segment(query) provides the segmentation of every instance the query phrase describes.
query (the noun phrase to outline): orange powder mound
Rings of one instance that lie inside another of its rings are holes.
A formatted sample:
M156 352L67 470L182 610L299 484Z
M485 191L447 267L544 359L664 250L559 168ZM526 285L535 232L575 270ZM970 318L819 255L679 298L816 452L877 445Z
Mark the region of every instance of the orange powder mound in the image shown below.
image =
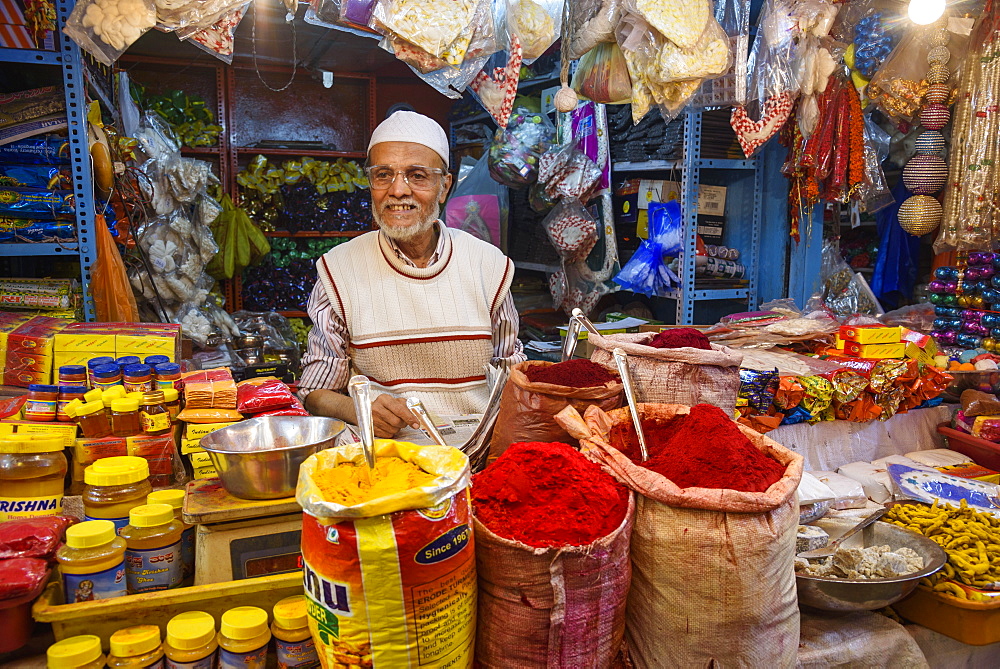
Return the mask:
M366 474L367 466L350 463L341 464L335 467L321 470L314 474L313 480L322 492L325 501L346 506L356 505L372 500L430 484L437 476L422 471L418 466L397 457L382 457L376 459L370 483Z

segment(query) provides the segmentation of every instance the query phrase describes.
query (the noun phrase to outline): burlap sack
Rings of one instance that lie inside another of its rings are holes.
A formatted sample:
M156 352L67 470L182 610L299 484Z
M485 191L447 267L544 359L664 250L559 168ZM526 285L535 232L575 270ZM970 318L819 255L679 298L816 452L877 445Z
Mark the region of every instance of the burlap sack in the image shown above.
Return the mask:
M787 466L784 476L763 493L701 488L679 488L665 477L632 463L627 457L609 445L608 436L612 424L631 420L627 408L606 413L589 408L583 421L568 408L558 420L580 439L581 447L639 495L631 546L633 581L627 608L626 639L635 667L794 667L800 634L794 568L795 538L799 515L795 492L802 474L803 458L744 426L737 426L758 448ZM674 405L640 405L641 415L669 418L690 408Z
M593 362L614 368L613 350L620 347L627 354L638 402L672 404L688 406L704 403L718 406L729 415L733 414L740 385L739 370L743 355L728 347L712 344L712 351L686 347L671 349L658 349L645 345L654 335L650 333L631 333L602 336L591 333L587 336L595 348L591 358Z
M497 536L475 518L475 529L479 591L476 660L482 668L550 668L606 669L610 667L621 646L624 634L626 604L631 578L629 546L636 504L634 496L630 494L628 511L621 525L611 534L587 546L562 549L536 548Z
M512 443L527 442L571 442L567 432L555 422L554 416L569 405L582 412L591 405L595 405L607 411L621 407L623 400L621 381L613 381L601 386L589 388L577 388L545 383L531 383L524 371L533 366L550 366L557 363L542 361L526 361L512 366L509 380L503 391L495 429L492 436L489 459L498 458Z

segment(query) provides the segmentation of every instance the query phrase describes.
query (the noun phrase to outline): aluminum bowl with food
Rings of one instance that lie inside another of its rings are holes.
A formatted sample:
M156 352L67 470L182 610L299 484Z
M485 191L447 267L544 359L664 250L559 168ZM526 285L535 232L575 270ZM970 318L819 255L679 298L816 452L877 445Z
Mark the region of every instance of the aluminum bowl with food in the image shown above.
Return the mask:
M854 547L889 546L892 551L904 547L912 549L923 559L923 568L912 573L888 578L856 579L811 576L796 572L799 605L821 610L844 613L882 608L908 596L918 585L919 580L940 570L946 562L946 555L939 545L919 534L882 521L874 523L843 543L844 548ZM832 541L852 527L857 521L841 519L822 519L812 524L827 531Z
M225 489L235 497L254 500L283 498L294 496L300 466L305 459L321 450L334 446L336 438L346 427L343 421L324 417L306 416L255 417L212 432L201 439L201 445L210 456Z

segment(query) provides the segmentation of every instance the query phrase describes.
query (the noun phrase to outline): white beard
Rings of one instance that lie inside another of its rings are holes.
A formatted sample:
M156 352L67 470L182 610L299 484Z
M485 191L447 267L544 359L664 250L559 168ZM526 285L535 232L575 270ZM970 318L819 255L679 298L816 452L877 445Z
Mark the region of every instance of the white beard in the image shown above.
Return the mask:
M419 237L432 229L435 222L440 216L441 205L435 201L435 205L433 211L421 222L417 224L405 227L396 227L383 224L381 213L374 208L372 210L373 217L382 232L389 238L398 242L408 242Z

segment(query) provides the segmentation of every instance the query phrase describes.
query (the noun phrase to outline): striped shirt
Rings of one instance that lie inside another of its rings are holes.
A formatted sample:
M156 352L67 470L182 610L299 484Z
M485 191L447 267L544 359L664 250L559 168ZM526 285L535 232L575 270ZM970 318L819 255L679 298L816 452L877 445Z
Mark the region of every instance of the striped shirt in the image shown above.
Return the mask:
M302 361L303 371L299 384L299 397L304 401L307 395L316 389L329 389L340 392L345 391L351 374L350 361L347 351L351 339L346 323L331 306L328 295L321 282L317 281L309 300L307 310L313 325L308 337L307 352ZM508 293L492 318L493 364L502 364L507 367L525 360L522 343L518 338L519 318L511 293ZM444 249L444 236L439 234L438 244L428 266L432 266L438 262ZM390 239L390 245L398 258L412 267L418 266L400 250L395 241Z

